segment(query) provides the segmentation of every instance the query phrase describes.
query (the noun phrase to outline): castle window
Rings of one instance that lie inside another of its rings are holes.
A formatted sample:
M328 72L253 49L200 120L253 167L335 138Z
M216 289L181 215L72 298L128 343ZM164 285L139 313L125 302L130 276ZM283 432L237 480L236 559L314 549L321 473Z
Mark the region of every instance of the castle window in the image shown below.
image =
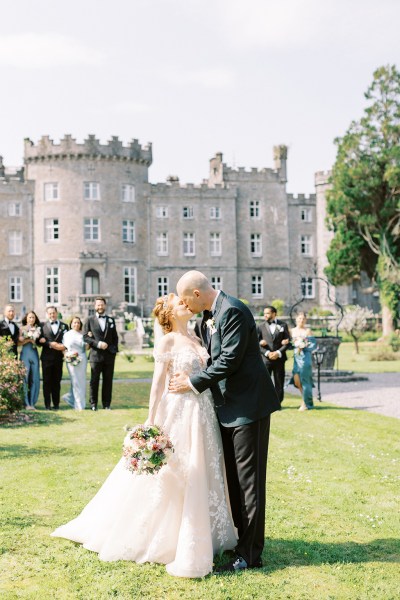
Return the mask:
M132 220L123 220L122 223L122 239L124 243L135 243L135 222Z
M100 184L96 182L84 182L84 199L87 200L100 200Z
M169 278L166 276L161 276L163 277L158 277L157 281L157 285L158 297L160 297L164 296L168 294L169 286Z
M9 276L9 301L14 302L22 302L23 298L23 286L22 277L18 276Z
M97 218L84 218L84 241L100 241L100 220Z
M210 219L220 219L221 217L221 212L220 207L214 206L215 207L210 207Z
M210 255L211 256L221 256L222 252L221 238L221 234L219 233L210 233L209 243Z
M311 299L315 298L315 289L314 284L315 282L313 278L309 278L303 277L301 279L301 292L302 296L306 299Z
M222 290L223 282L223 280L221 276L212 276L211 279L211 283L212 287L216 290Z
M90 269L85 273L84 286L84 294L99 294L100 290L99 277L99 272L94 269Z
M22 255L22 231L9 231L8 236L8 247L9 255Z
M22 216L22 204L19 202L8 203L8 215L18 217Z
M55 219L44 219L44 232L45 242L59 241L59 219Z
M301 221L304 222L308 222L308 223L312 222L312 212L310 208L302 208L300 212Z
M122 184L121 189L121 200L124 202L135 202L135 189L134 185L130 184Z
M262 241L261 234L251 234L250 239L250 246L251 256L254 257L261 257L262 255Z
M302 256L310 257L313 256L312 237L311 235L301 235L300 238L300 252Z
M166 232L161 232L163 233L158 233L156 239L156 251L158 256L167 256L168 254L168 233Z
M167 206L163 206L159 205L161 206L156 206L156 218L161 219L168 218L168 208Z
M252 200L249 204L249 214L251 219L259 219L260 217L260 203L257 199L256 201Z
M50 182L48 183L44 183L44 200L47 201L56 201L60 199L59 190L59 184L56 182Z
M46 267L45 290L46 304L55 304L59 302L59 267Z
M195 234L193 233L184 233L183 236L183 252L184 256L195 256Z
M182 214L184 219L193 219L194 215L193 207L191 206L185 206L187 207L183 207L183 211Z
M137 304L136 297L136 267L124 267L123 270L124 299L128 304Z
M259 275L253 275L252 278L251 289L252 297L255 298L263 298L263 277Z

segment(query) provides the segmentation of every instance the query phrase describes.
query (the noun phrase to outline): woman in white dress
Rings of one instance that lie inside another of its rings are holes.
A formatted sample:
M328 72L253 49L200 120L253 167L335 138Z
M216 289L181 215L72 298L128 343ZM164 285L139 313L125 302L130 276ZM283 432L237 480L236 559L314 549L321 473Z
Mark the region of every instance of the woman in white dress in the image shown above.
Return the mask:
M209 355L188 331L188 321L193 315L176 295L170 294L157 301L154 314L165 334L160 340L154 352L155 366L150 396L148 424L155 424L162 427L173 443L174 452L166 465L155 474L133 474L128 471L122 458L107 479L100 490L77 518L56 530L52 535L66 538L82 543L85 548L98 552L103 561L130 560L140 563L153 562L165 564L169 574L182 577L203 577L212 571L213 557L216 553L235 548L237 538L231 516L227 492L222 448L219 427L210 392L176 394L168 392L168 379L177 372L197 373L205 367Z
M67 367L71 381L70 391L62 397L69 405L79 411L85 409L86 397L86 369L87 365L86 348L82 333L82 321L78 316L74 316L70 322L71 329L64 334L62 342L66 349L65 354ZM68 355L72 353L77 353L79 362L75 361L68 362Z

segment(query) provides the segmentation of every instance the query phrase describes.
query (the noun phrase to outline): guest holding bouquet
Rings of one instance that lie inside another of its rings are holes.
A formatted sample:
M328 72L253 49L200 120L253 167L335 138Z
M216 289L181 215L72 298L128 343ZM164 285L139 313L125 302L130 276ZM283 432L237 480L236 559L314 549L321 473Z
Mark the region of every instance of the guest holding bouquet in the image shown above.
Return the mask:
M313 385L312 370L312 352L316 347L316 341L312 334L310 329L307 325L305 312L300 312L296 318L296 326L291 330L292 345L294 349L294 354L293 377L292 381L296 387L300 390L303 399L299 411L305 411L314 408L312 392Z
M69 405L77 410L84 410L86 402L86 368L87 364L86 349L86 345L83 338L82 329L83 324L79 316L74 316L71 321L70 325L71 329L65 332L63 338L62 342L66 349L64 354L67 367L71 380L71 384L70 391L62 397Z
M21 361L25 364L26 371L25 380L25 405L27 410L34 410L38 399L40 384L40 379L39 358L36 343L40 336L41 332L41 326L39 318L34 311L29 311L22 319L22 325L20 331L19 344L23 346L20 356Z

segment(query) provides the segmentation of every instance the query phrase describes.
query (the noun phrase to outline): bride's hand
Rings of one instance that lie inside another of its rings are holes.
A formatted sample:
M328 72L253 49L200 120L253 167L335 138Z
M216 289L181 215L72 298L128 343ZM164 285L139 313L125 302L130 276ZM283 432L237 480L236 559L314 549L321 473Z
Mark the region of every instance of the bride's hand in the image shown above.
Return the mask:
M188 382L189 380L187 373L177 373L171 377L168 388L169 392L176 393L184 393L192 390Z

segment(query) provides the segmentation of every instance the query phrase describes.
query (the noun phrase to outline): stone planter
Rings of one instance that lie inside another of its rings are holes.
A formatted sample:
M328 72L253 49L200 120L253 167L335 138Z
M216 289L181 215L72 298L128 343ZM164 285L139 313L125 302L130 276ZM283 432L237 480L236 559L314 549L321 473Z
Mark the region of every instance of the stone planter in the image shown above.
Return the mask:
M338 348L341 342L341 338L334 336L319 337L315 336L315 338L319 347L325 349L324 359L321 366L321 370L326 369L324 370L334 369L334 367L338 352Z

